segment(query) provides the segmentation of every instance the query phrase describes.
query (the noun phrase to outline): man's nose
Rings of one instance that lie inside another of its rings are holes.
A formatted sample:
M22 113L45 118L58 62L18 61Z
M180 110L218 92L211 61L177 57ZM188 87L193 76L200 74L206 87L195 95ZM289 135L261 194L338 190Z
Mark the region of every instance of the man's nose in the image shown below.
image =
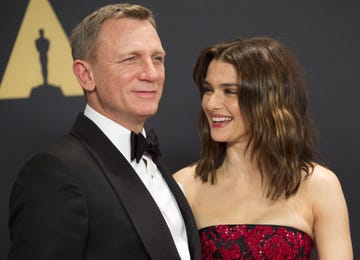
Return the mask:
M154 63L152 59L147 59L146 61L145 59L143 66L142 65L142 70L140 75L141 79L151 81L157 80L159 76L159 68L156 66L160 66L155 64Z

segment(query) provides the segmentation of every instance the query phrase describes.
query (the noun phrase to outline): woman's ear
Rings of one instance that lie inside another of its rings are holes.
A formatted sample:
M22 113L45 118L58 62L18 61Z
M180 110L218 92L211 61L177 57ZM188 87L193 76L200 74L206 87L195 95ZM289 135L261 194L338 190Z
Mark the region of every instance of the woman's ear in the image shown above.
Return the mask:
M95 83L90 64L82 60L75 60L73 64L73 71L79 83L84 90L90 92L94 90L95 88Z

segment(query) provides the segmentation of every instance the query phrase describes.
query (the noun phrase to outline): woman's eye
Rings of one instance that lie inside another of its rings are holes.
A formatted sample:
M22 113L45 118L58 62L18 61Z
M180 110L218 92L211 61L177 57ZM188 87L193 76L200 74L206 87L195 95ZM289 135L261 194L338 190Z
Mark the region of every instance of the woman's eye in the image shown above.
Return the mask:
M212 88L208 86L202 86L202 89L203 93L208 93L212 91Z
M237 94L237 89L225 89L225 93L228 94Z

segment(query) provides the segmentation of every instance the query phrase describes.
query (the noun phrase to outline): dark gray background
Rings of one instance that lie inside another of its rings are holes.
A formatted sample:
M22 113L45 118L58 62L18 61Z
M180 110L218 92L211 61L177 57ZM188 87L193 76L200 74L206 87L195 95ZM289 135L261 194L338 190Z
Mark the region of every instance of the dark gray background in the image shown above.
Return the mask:
M193 65L201 49L211 43L238 37L259 36L270 36L283 41L296 53L304 67L310 88L310 103L312 115L319 132L321 158L339 177L348 203L355 260L360 257L359 247L360 241L360 209L359 202L360 192L358 166L360 122L359 117L360 107L359 103L360 47L360 1L342 0L304 0L300 1L276 0L232 0L218 1L214 0L152 1L128 1L143 4L153 10L156 16L160 35L167 53L165 89L158 114L147 123L147 127L154 127L159 135L163 157L171 171L175 171L198 158L199 148L196 123L199 107L199 96L191 78ZM27 99L9 100L0 100L0 240L0 259L5 259L9 244L7 224L8 216L8 203L10 188L22 164L34 153L43 149L67 131L78 113L84 106L83 97L64 97L55 95ZM0 79L2 77L21 23L28 1L23 0L9 1L3 0L0 5ZM101 5L116 1L60 0L52 0L51 3L66 33L87 14Z

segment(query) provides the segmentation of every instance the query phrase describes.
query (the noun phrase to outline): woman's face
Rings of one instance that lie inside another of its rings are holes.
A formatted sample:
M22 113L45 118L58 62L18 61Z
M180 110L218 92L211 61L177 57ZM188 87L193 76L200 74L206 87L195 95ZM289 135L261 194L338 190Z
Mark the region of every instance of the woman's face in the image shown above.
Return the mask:
M234 143L243 142L247 143L249 139L249 127L240 110L238 98L238 78L236 70L232 64L213 59L209 64L203 87L202 107L210 126L211 134L212 139L217 142L221 142Z

